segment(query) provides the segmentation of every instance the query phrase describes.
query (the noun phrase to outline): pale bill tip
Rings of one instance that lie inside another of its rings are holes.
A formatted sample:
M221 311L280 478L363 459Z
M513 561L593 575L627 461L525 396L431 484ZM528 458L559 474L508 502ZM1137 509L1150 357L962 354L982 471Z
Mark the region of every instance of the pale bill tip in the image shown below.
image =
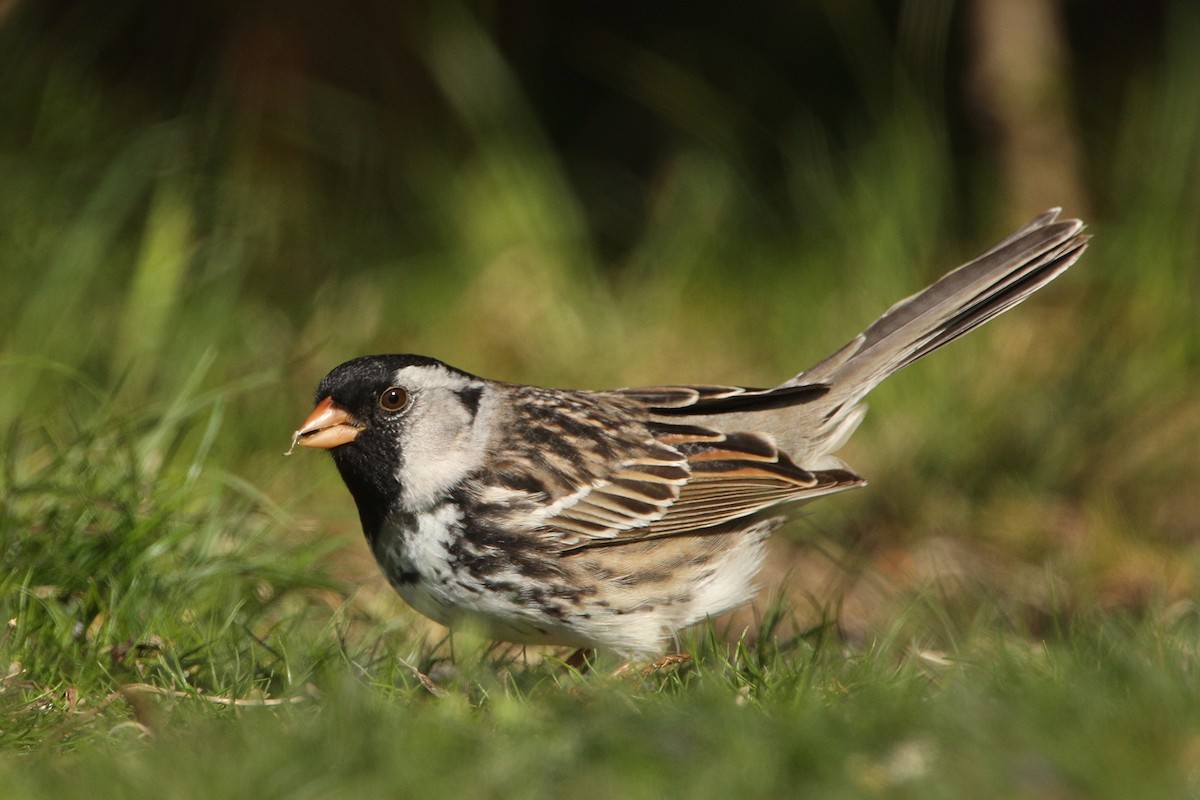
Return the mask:
M289 449L282 455L289 456L293 453L294 449L298 442L301 436L301 430L296 430L293 434L290 445Z

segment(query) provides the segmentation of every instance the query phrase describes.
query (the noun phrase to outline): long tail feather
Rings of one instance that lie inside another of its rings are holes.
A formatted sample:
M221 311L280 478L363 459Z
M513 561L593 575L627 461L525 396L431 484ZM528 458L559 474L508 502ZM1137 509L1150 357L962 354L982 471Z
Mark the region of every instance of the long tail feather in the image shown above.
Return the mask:
M1060 210L1054 209L1039 216L977 258L952 271L922 291L898 303L845 347L784 385L821 383L830 385L829 397L821 400L839 408L852 405L892 373L965 334L1016 305L1069 268L1082 254L1089 238L1079 220L1055 221Z

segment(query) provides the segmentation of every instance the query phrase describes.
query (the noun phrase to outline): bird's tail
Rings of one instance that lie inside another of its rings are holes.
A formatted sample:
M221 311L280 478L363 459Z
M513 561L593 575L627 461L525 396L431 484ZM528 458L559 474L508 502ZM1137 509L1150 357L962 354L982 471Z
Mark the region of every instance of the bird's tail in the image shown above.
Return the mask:
M859 401L889 375L963 335L1019 303L1069 268L1082 254L1089 238L1080 220L1056 221L1061 209L1052 209L1032 220L975 259L959 267L920 292L896 304L845 347L782 385L825 384L830 390L812 405L820 407L819 433L808 449L813 456L835 451L859 423L862 413Z

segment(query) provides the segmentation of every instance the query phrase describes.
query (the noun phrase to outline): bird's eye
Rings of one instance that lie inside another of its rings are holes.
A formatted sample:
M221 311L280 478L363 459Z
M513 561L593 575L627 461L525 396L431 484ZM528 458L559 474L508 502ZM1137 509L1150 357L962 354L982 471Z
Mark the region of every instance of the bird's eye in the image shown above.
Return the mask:
M402 409L407 405L408 399L408 394L403 388L397 387L391 387L384 391L380 396L379 403L382 408L389 411L397 411Z

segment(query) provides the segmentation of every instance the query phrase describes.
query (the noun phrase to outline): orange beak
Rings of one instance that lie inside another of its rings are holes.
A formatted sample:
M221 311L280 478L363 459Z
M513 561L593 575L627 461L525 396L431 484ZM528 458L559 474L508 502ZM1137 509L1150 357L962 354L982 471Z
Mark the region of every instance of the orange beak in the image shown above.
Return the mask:
M352 442L362 431L364 426L356 420L345 410L334 403L328 396L319 403L297 431L293 433L292 446L299 445L313 448L330 449Z

